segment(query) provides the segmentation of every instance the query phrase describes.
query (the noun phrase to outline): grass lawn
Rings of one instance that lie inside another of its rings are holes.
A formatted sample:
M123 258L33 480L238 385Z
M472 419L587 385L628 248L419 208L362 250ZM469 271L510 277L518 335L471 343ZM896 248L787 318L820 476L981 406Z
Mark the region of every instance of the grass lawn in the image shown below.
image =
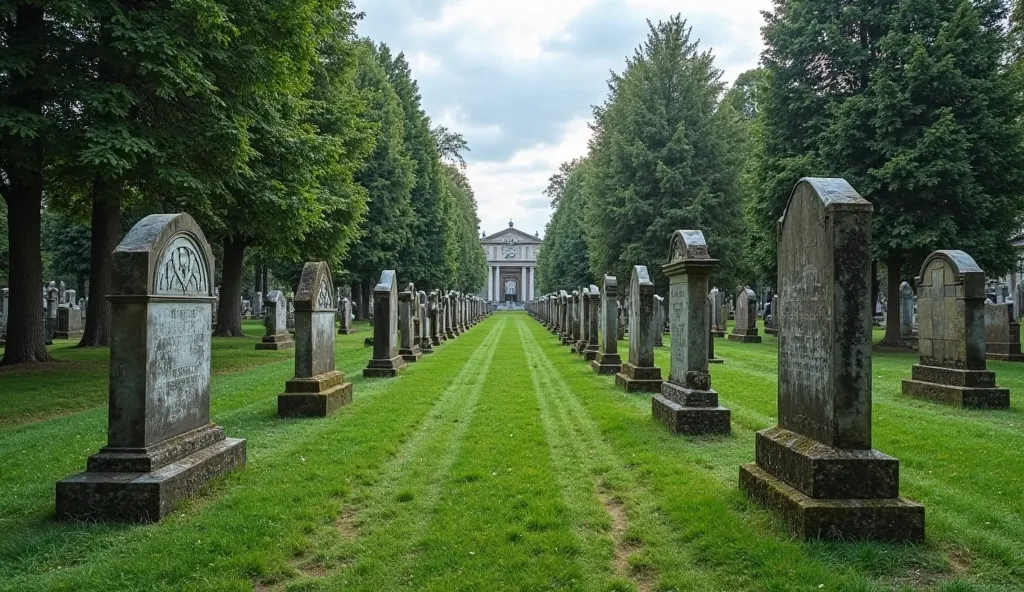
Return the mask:
M925 504L927 543L917 546L794 541L775 517L746 500L737 488L738 466L753 459L753 432L773 425L776 405L776 342L773 336L756 345L716 341L716 352L727 364L712 367L714 387L733 414L732 436L694 439L671 435L651 418L649 396L623 394L523 313L498 313L393 379L366 381L360 375L371 353L362 346L368 330L337 338L337 363L354 384L354 403L324 420L276 419L276 397L292 373L291 352L254 352L255 339L214 340L212 417L232 437L248 438L247 467L210 485L202 497L184 503L160 524L143 526L60 523L53 520L53 483L79 470L105 440L106 351L54 346L57 362L42 369L0 371L0 590L596 590L600 591L739 590L939 590L948 591L1024 590L1024 364L990 363L1000 385L1012 389L1013 408L1007 411L965 411L907 399L900 395L900 379L908 377L914 354L874 355L874 447L900 459L902 494ZM668 347L658 349L657 360L667 372Z

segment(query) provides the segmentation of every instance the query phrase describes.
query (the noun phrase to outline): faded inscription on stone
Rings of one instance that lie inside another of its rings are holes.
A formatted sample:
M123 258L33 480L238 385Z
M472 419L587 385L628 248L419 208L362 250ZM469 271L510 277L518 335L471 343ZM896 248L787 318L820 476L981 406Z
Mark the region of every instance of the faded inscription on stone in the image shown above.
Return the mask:
M209 303L171 303L155 302L150 305L149 358L147 368L150 378L150 407L146 415L154 420L148 426L147 440L168 438L207 424L209 420L210 334L212 307Z

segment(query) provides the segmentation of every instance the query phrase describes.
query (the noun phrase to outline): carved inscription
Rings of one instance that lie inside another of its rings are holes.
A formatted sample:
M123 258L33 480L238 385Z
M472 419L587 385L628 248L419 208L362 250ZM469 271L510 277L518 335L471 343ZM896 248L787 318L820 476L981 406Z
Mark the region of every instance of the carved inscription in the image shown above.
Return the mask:
M154 428L165 437L170 437L208 422L210 369L210 334L212 307L207 303L152 303L151 308L148 369L151 390L149 399L152 407L146 414L155 420Z
M689 357L688 320L689 316L687 287L684 282L673 279L670 285L669 300L670 333L672 341L669 377L671 382L680 385L686 386L686 376L690 362Z
M184 235L177 235L170 241L162 256L157 269L157 278L156 293L162 295L206 295L208 291L208 272L206 263L200 254L200 250L191 237Z

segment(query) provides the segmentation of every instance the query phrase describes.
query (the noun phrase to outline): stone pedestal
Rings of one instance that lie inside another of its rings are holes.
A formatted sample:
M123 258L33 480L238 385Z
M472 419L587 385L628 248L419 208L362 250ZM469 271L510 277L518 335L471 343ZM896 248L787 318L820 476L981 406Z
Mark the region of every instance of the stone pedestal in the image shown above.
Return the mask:
M271 335L263 337L260 343L255 344L255 350L285 350L294 349L295 343L292 334L285 334Z
M344 373L334 371L309 378L292 378L286 382L285 392L278 397L278 415L282 417L326 417L341 407L351 403L353 388L351 383L346 383Z
M743 343L761 343L762 339L758 333L758 329L746 329L734 328L733 332L728 335L728 340L731 341Z
M621 356L617 353L609 354L598 352L591 364L592 370L596 373L602 375L610 375L619 373L622 369L622 365Z
M1007 409L1010 403L1010 390L996 387L995 373L987 370L966 370L916 364L912 366L912 378L902 380L903 394L917 398L966 408L989 409Z
M731 416L730 410L719 405L717 392L713 390L695 390L666 382L661 385L661 394L652 397L652 415L666 425L672 432L687 435L726 434L731 432L730 422Z
M620 372L616 374L616 385L628 393L641 392L659 393L663 383L661 369L657 367L640 367L627 363L623 364Z
M375 316L374 320L373 357L363 372L365 378L387 378L397 376L400 370L406 367L406 363L398 353L398 289L394 270L385 270L374 290L374 306Z
M81 339L84 334L83 328L82 313L81 309L72 308L69 306L58 308L58 313L56 329L54 334L54 338L67 340L72 339Z

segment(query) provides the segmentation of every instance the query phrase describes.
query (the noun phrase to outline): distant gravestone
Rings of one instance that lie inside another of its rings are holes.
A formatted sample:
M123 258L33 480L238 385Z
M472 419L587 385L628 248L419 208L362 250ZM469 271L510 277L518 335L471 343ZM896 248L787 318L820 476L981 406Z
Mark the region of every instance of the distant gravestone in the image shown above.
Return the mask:
M599 340L601 305L601 295L599 290L596 285L591 285L588 291L586 318L587 326L586 331L587 341L583 351L583 356L586 361L594 361L598 355L599 349Z
M72 307L71 305L64 305L57 308L57 319L56 328L54 336L55 339L79 339L84 335L82 313L81 309Z
M399 293L398 298L399 302L398 306L400 335L401 343L399 354L407 363L417 362L422 356L422 351L416 343L415 318L418 311L418 306L415 302L416 298L416 291L414 285L410 282L405 290Z
M589 326L589 301L590 297L589 288L585 286L580 289L580 297L578 314L579 320L579 328L575 343L572 348L573 353L576 353L582 356L586 348L588 341L587 330Z
M560 307L559 315L560 333L559 335L562 345L567 345L571 339L571 331L570 326L572 302L571 297L566 290L561 290L559 294Z
M915 296L913 287L907 282L903 282L900 287L900 324L901 336L906 347L916 350L918 349L918 335L915 320Z
M265 302L266 306L264 322L265 326L265 335L260 343L255 344L255 350L279 350L292 349L296 346L293 338L287 327L287 321L286 300L282 292L278 290L273 290L267 294Z
M256 292L253 299L253 312L254 316L258 317L262 317L264 314L264 296L262 292Z
M871 290L871 206L843 179L802 179L793 191L778 227L778 277L781 300L778 366L778 426L756 433L756 463L740 467L740 487L757 501L780 513L792 532L801 538L867 539L893 541L923 541L924 532L924 508L899 496L899 461L871 448L871 361L872 339Z
M430 320L429 325L431 344L434 347L440 346L446 339L442 325L443 313L440 293L437 289L430 292L428 299Z
M744 343L761 343L761 338L758 334L756 322L757 318L757 302L756 295L750 288L741 287L735 300L735 325L728 337L729 340Z
M352 401L352 384L346 382L344 373L337 371L335 363L335 339L334 320L336 315L333 278L329 265L322 262L307 262L304 266L294 298L295 314L295 376L286 382L285 392L278 396L278 415L282 417L325 417Z
M1020 325L1012 320L1011 313L1012 304L985 304L985 333L986 355L987 359L1003 361L1024 362L1024 355L1021 350Z
M58 290L58 306L67 304L67 291L65 282L62 279L58 284L57 288Z
M418 291L417 295L419 322L419 344L421 349L424 354L430 354L434 352L430 327L431 323L429 311L429 302L427 293L424 291Z
M730 432L730 411L719 405L717 392L712 389L708 361L708 277L712 270L717 267L719 261L711 258L702 232L698 230L681 230L673 233L669 251L669 263L662 268L670 282L669 303L670 325L672 329L669 379L661 385L661 393L652 397L652 414L673 432L690 435L711 434L726 434Z
M654 297L654 311L651 322L651 332L654 338L654 345L657 347L664 347L664 342L663 338L664 314L665 298L655 294Z
M714 307L711 299L709 297L708 302L708 332L709 336L708 343L708 364L724 364L724 359L716 357L714 344L715 338L714 332L711 326Z
M987 370L985 334L985 275L970 256L961 250L935 251L925 261L916 282L918 288L919 338L920 363L912 366L912 379L903 381L903 393L913 397L969 408L1009 408L1009 390L996 387L995 373Z
M774 336L778 334L778 327L779 313L778 311L779 299L777 294L772 297L771 303L770 318L766 317L765 320L765 333Z
M725 337L726 333L726 317L724 307L724 295L716 288L712 288L709 297L712 303L712 311L713 315L711 324L712 330L712 334L716 337Z
M456 306L456 295L454 291L448 291L445 295L445 312L447 332L447 338L453 339L462 333L457 323Z
M352 325L352 302L347 298L342 298L339 308L340 317L339 328L339 335L348 335L356 332Z
M395 377L407 364L398 353L398 294L396 273L392 270L385 270L374 290L374 304L375 316L374 320L373 357L363 372L364 377L369 378Z
M223 430L210 422L210 386L211 320L214 298L210 281L213 276L213 254L198 224L187 214L148 215L136 224L117 247L112 255L111 332L107 445L88 459L87 471L56 483L56 513L59 518L76 520L95 519L140 522L159 521L180 499L196 494L208 479L245 465L245 440L225 438Z
M48 289L46 297L46 315L44 328L45 334L45 341L47 345L50 345L55 337L58 318L58 288L52 287Z
M654 286L649 277L646 266L634 266L631 277L629 301L629 360L616 375L616 385L628 392L660 392L662 383L661 370L654 363L654 336L652 332L652 318L654 314Z

